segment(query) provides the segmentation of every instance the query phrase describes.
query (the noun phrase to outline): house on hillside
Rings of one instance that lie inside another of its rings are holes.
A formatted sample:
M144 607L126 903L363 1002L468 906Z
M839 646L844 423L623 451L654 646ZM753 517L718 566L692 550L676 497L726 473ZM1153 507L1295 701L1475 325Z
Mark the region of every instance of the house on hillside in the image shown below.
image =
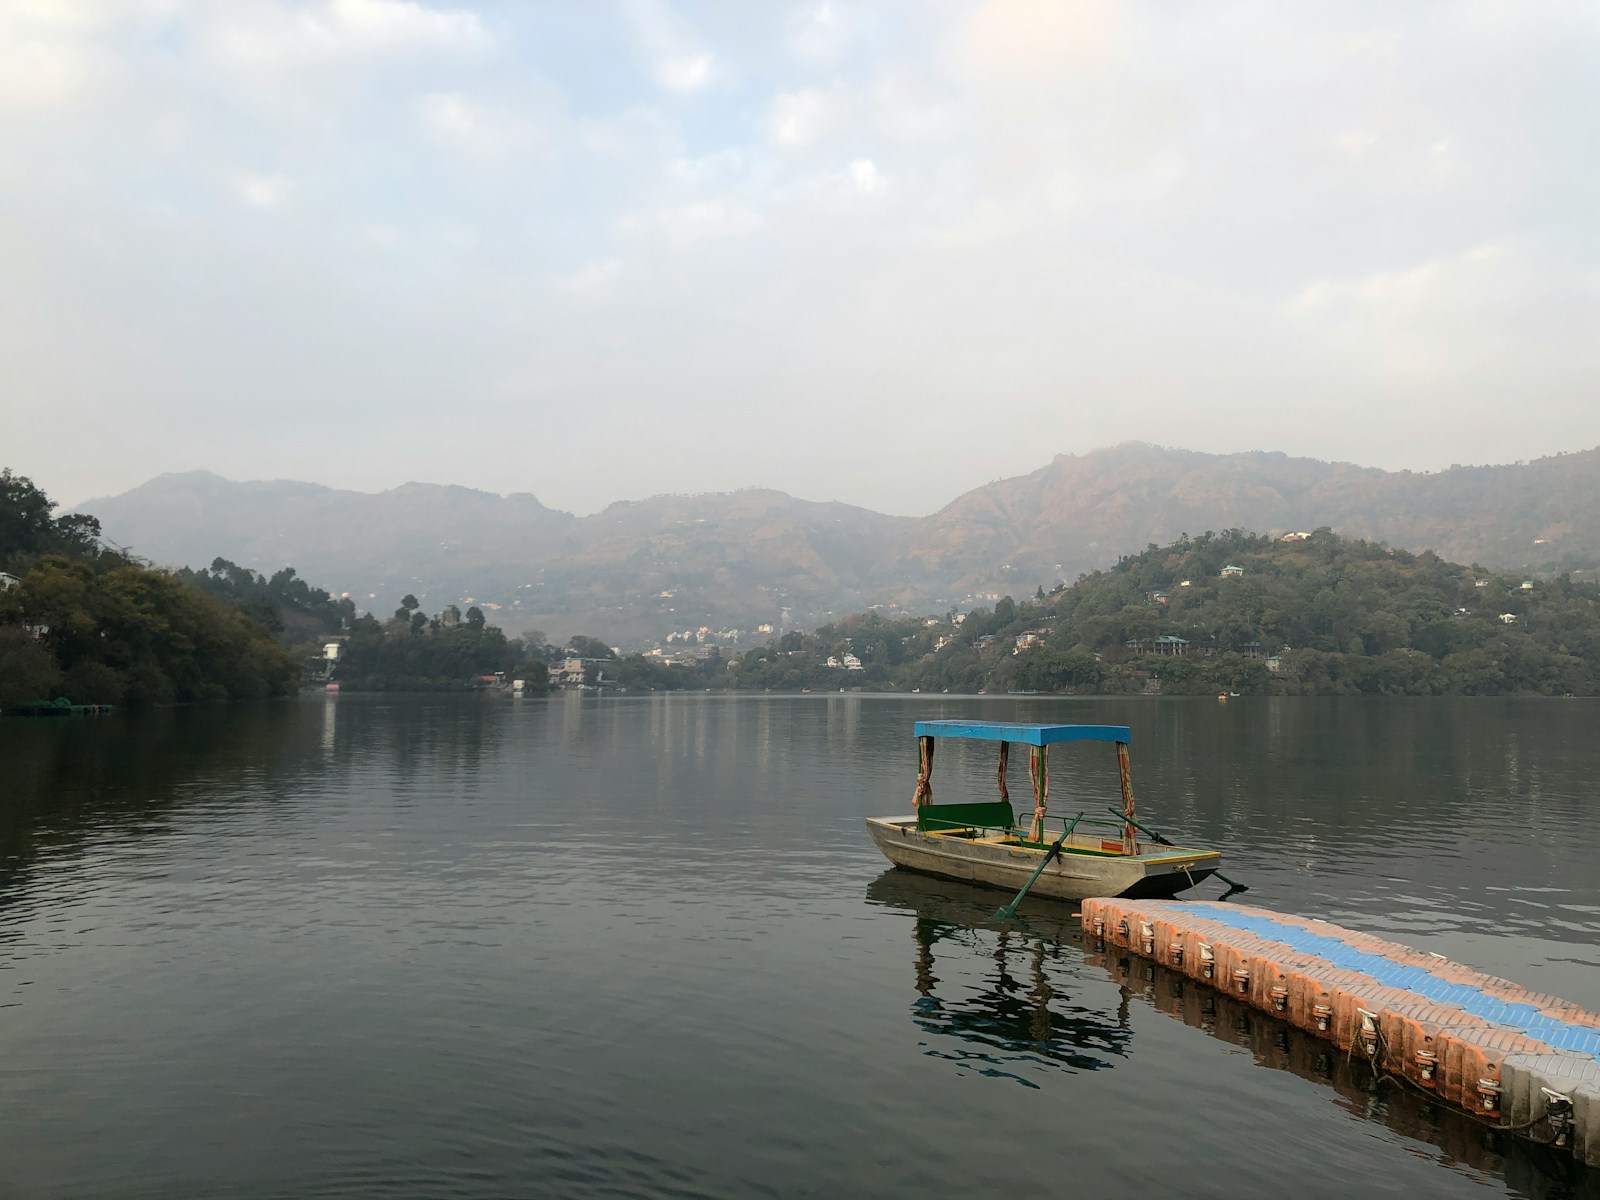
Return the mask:
M1518 619L1517 615L1509 612L1498 615L1500 622L1506 625L1511 625L1516 623Z
M1168 607L1170 603L1170 594L1164 591L1151 591L1146 593L1147 601L1151 604L1158 605L1162 607Z
M0 572L0 591L4 591L9 590L13 587L20 585L21 581L18 577L8 573Z
M563 687L580 687L585 684L587 677L586 666L601 660L588 659L573 656L564 659L558 666L554 665L549 670L549 680L552 685Z
M1244 573L1244 569L1238 565L1232 564L1228 564L1223 567L1219 574L1221 578L1241 577Z
M1152 639L1132 639L1124 644L1137 655L1153 654L1167 656L1185 656L1189 644L1188 640L1172 635L1162 635Z
M1533 591L1535 586L1534 581L1530 580L1526 580L1521 583L1519 590L1526 591Z
M1282 660L1280 655L1273 655L1268 657L1264 660L1266 668L1269 672L1277 673L1282 671Z
M1028 630L1016 636L1014 644L1013 655L1017 654L1023 651L1044 644L1044 633L1039 630Z
M1308 540L1311 536L1311 532L1301 531L1284 532L1279 541L1286 542L1296 542Z

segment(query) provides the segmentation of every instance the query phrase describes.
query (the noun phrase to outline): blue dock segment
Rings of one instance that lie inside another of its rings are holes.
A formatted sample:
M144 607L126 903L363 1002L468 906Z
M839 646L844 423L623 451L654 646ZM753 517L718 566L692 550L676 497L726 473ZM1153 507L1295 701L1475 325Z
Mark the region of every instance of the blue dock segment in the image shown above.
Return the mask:
M1579 1160L1600 1168L1600 1016L1570 1002L1409 947L1327 923L1250 906L1204 902L1143 901L1118 898L1084 900L1081 919L1086 933L1199 980L1303 1029L1495 1127L1572 1152Z
M1450 1005L1490 1023L1510 1027L1536 1037L1551 1048L1582 1053L1600 1062L1600 1026L1577 1024L1563 1017L1546 1014L1529 1004L1509 1001L1484 991L1481 985L1444 980L1423 967L1400 964L1385 956L1360 950L1341 940L1231 906L1206 903L1192 903L1184 906L1223 924L1281 944L1303 954L1319 956L1336 967L1360 972L1386 986L1403 989L1443 1005Z

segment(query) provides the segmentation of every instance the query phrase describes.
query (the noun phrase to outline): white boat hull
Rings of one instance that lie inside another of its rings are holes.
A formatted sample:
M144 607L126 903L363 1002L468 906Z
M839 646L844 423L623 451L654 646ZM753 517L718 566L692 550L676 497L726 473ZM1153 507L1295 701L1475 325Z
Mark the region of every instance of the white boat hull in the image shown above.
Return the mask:
M1168 897L1184 892L1217 871L1223 865L1219 852L1162 844L1135 855L1064 853L1043 870L1029 894L1071 901L1094 897L1128 896L1140 898ZM1006 843L1002 838L968 838L918 831L916 816L867 818L866 825L876 845L896 867L1016 892L1022 888L1039 865L1045 851Z

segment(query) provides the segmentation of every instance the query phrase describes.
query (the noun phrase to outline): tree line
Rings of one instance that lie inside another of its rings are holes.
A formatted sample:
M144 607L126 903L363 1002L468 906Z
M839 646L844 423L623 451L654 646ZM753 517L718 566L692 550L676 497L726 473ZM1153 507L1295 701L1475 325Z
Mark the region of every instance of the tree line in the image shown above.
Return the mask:
M153 569L124 551L102 544L99 521L85 514L52 515L57 505L27 477L0 470L0 570L19 581L0 592L0 710L60 697L81 704L145 705L203 700L261 698L288 693L300 683L300 664L259 621L189 584L174 573Z

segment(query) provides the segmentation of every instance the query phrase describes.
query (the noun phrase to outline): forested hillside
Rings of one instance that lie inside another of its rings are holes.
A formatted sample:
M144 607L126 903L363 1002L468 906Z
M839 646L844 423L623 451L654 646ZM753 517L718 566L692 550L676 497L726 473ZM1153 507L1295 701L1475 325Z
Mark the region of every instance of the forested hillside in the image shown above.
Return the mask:
M1335 694L1600 694L1600 586L1569 579L1527 580L1336 535L1324 528L1296 541L1235 531L1188 538L1123 559L1115 567L1019 603L1008 597L970 614L892 621L868 612L805 634L794 633L739 658L731 675L737 686L782 688L885 687L922 690L989 691Z
M256 698L285 694L297 687L301 667L260 622L189 585L172 573L152 569L100 544L98 521L83 514L53 517L54 503L27 478L0 470L0 568L19 581L0 591L0 709L61 697L82 704L144 705L198 700Z

